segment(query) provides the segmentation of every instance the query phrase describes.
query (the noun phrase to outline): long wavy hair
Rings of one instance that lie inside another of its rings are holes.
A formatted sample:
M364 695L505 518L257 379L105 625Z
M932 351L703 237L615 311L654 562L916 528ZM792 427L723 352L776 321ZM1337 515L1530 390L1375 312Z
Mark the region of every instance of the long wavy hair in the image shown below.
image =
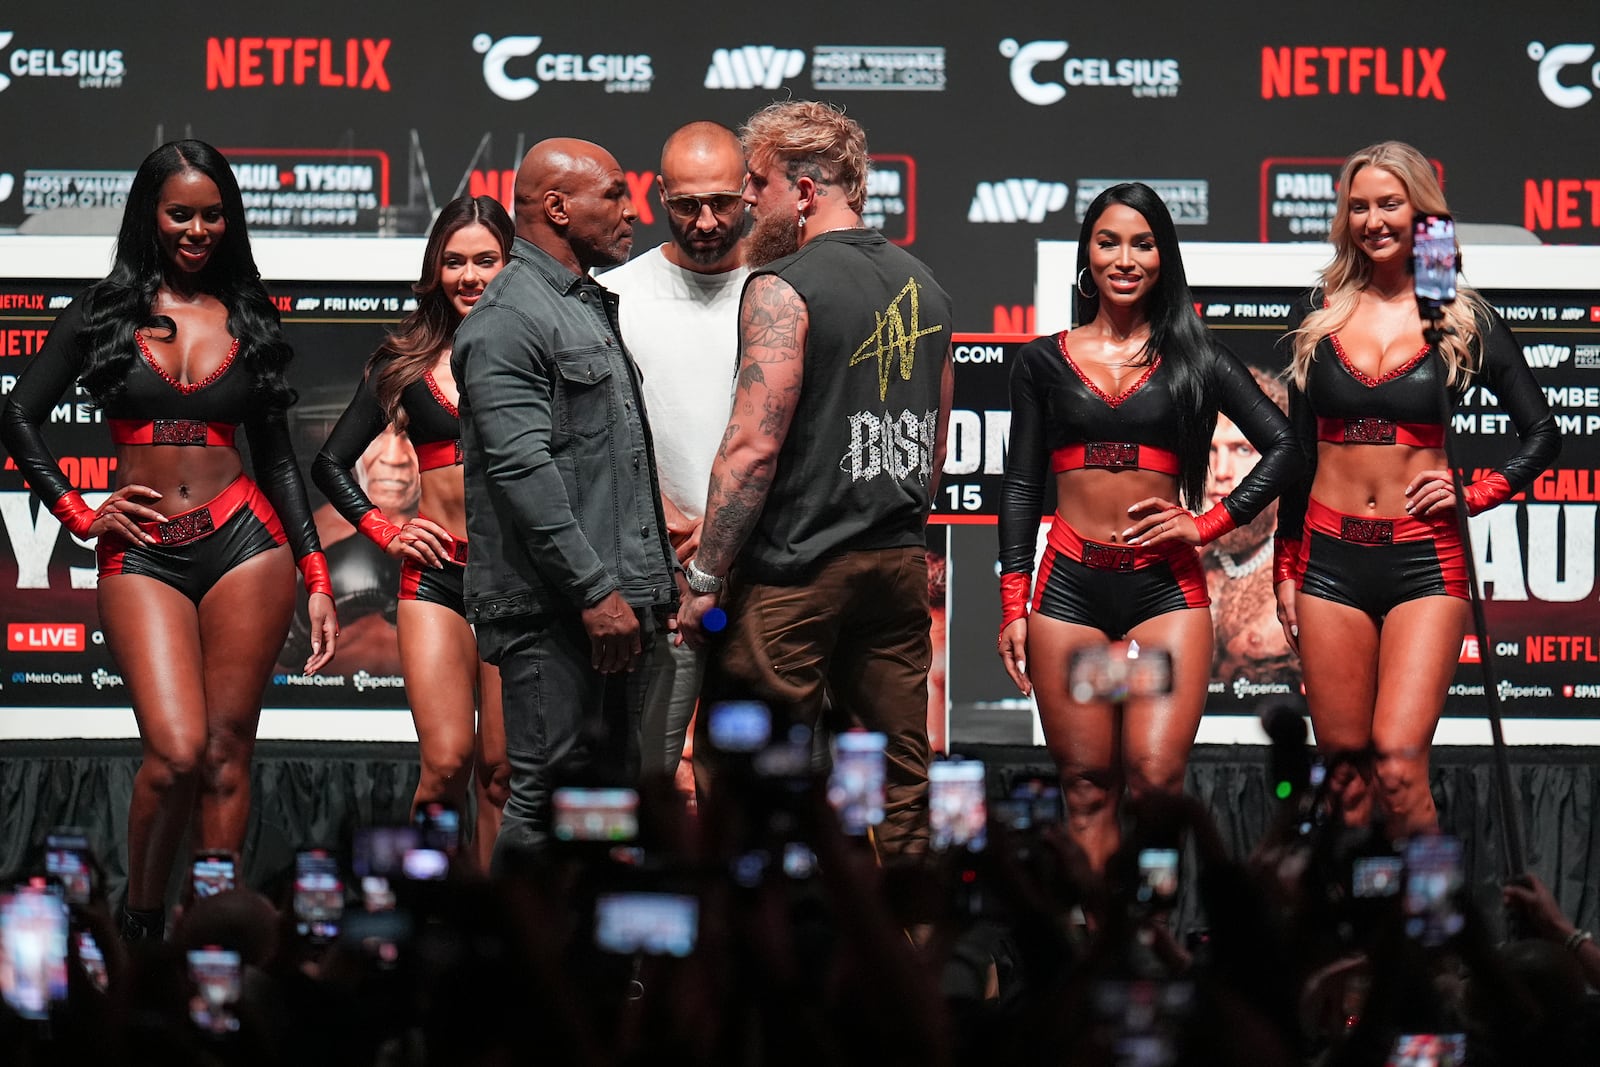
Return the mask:
M454 234L470 225L483 225L498 239L502 257L508 257L514 233L512 220L502 205L489 195L458 197L444 206L430 231L419 280L411 286L418 299L418 307L401 321L369 359L366 369L377 399L388 419L403 428L405 420L399 399L407 387L420 380L451 341L461 319L442 287L442 261L446 246Z
M192 138L163 144L143 160L130 186L110 274L85 293L85 368L81 383L102 407L120 395L137 356L135 333L141 329L164 331L168 340L176 337L178 326L170 316L153 314L154 301L171 265L158 237L157 218L163 186L172 176L189 171L199 172L214 182L220 194L226 230L194 282L199 290L217 298L228 310L228 332L239 341L238 361L252 374L257 392L266 409L287 409L296 399L284 376L293 352L282 337L279 317L260 278L248 238L243 200L231 166L217 149Z
M1337 202L1330 233L1335 257L1321 272L1323 307L1310 312L1293 335L1290 377L1303 390L1318 343L1347 325L1372 274L1372 263L1352 235L1348 211L1349 190L1356 175L1368 166L1382 169L1401 181L1415 214L1449 214L1448 206L1432 165L1419 150L1401 141L1383 141L1358 151L1345 162L1339 178ZM1451 330L1437 348L1446 366L1446 383L1459 389L1476 370L1473 349L1481 321L1487 319L1487 305L1473 289L1459 286L1456 301L1444 306L1444 325Z
M1177 484L1182 502L1193 511L1203 508L1210 442L1218 414L1208 371L1213 353L1211 336L1195 310L1171 214L1157 193L1144 183L1132 182L1111 186L1094 199L1086 211L1078 243L1077 276L1082 277L1088 266L1097 220L1113 203L1126 206L1142 215L1153 232L1160 261L1159 275L1146 300L1146 317L1151 329L1146 344L1133 364L1147 367L1160 358L1166 365L1177 412L1180 467ZM1101 300L1097 289L1088 297L1078 294L1078 323L1088 323L1098 315Z

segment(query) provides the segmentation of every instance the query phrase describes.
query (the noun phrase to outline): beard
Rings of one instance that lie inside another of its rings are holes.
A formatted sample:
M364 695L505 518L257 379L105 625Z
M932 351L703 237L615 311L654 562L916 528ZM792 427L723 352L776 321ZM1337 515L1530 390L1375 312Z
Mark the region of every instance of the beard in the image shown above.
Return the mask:
M796 216L777 215L758 218L754 221L745 248L745 263L752 269L760 267L798 251L800 234Z
M1251 523L1228 532L1211 543L1209 548L1226 553L1237 562L1242 563L1264 544L1272 539L1276 523L1277 502L1275 501Z
M668 222L670 233L674 243L690 261L700 266L708 266L718 263L728 256L744 237L749 228L748 215L741 215L735 223L725 228L720 234L713 232L714 241L695 241L696 231L692 225L684 226L668 213Z

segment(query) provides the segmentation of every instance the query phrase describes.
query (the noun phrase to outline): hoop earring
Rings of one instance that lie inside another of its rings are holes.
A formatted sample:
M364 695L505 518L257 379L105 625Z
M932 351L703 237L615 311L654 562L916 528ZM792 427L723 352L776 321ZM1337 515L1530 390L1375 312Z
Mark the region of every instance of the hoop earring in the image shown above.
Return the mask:
M1090 290L1086 292L1083 287L1084 277L1087 272L1087 267L1083 267L1078 273L1075 287L1079 296L1085 299L1091 299L1098 296L1098 288L1091 286Z

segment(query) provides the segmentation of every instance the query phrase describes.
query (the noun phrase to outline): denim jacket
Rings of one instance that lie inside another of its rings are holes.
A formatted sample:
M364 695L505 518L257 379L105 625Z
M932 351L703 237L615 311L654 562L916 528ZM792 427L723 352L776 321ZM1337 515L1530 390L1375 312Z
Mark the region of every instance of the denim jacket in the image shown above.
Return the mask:
M677 562L666 532L638 369L620 341L616 297L587 274L579 276L533 244L518 237L507 264L457 330L451 363L460 394L459 409L465 461L465 498L470 551L465 577L465 605L470 622L582 610L618 590L635 609L675 607Z

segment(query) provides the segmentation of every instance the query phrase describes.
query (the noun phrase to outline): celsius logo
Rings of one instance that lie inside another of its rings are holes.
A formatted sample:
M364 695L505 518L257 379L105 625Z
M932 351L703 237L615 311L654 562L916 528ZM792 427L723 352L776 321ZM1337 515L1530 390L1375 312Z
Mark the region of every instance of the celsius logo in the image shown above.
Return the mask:
M509 101L520 101L532 97L544 82L603 82L606 92L648 92L653 80L652 57L648 55L593 54L589 55L549 53L538 56L533 63L533 76L511 76L506 68L512 61L534 55L542 45L542 36L511 36L496 40L486 33L479 33L472 39L472 49L483 56L483 75L486 84L496 96Z
M1033 179L1009 179L1002 181L978 182L968 210L968 221L976 223L1012 223L1024 221L1032 223L1043 222L1048 214L1062 209L1068 202L1069 188L1066 183L1041 181Z
M1585 105L1593 98L1594 92L1586 85L1566 85L1559 80L1563 68L1587 63L1594 56L1595 48L1594 44L1562 44L1546 48L1541 42L1530 42L1527 48L1528 57L1539 63L1538 82L1544 96L1559 107L1570 109ZM1600 63L1596 63L1589 70L1589 82L1600 88Z
M76 78L80 88L115 88L121 86L126 70L123 52L119 49L103 50L34 48L14 50L8 58L4 69L10 73L0 73L0 92L9 87L15 78L52 77ZM8 48L14 37L14 31L0 31L0 49Z
M1010 60L1010 79L1014 89L1026 102L1042 106L1056 103L1067 95L1067 87L1127 87L1135 97L1169 97L1177 95L1182 80L1178 59L1088 58L1066 58L1070 43L1063 40L1042 40L1023 44L1012 38L1005 38L999 44L1000 54ZM1064 59L1058 78L1042 78L1038 69L1047 64L1053 65Z
M778 48L768 45L748 45L736 48L719 48L714 51L704 79L704 88L726 90L777 89L785 79L798 75L804 67L806 55L803 50Z
M1522 345L1526 364L1530 367L1539 368L1554 368L1568 361L1573 354L1570 346L1551 344Z

